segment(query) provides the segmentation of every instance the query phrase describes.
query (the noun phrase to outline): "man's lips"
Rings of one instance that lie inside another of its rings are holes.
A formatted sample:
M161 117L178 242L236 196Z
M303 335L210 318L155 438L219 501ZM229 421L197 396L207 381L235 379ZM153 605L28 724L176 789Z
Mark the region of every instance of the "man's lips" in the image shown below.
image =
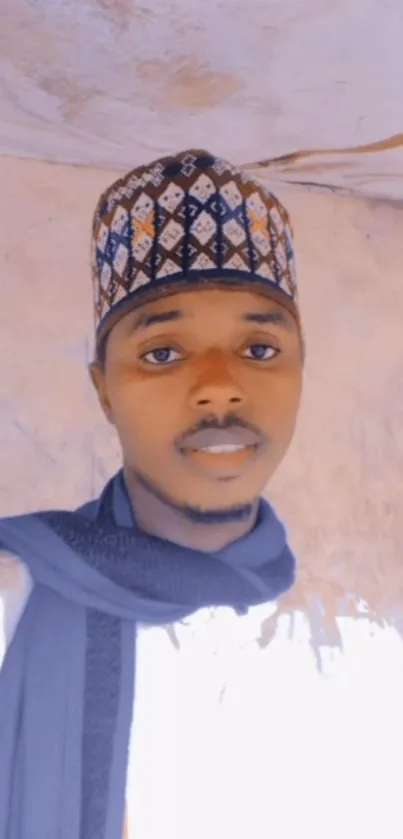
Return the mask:
M225 428L227 429L212 428L200 430L182 440L179 446L181 453L200 452L204 452L214 454L229 454L249 448L255 448L262 443L262 437L258 434L250 429L239 427Z

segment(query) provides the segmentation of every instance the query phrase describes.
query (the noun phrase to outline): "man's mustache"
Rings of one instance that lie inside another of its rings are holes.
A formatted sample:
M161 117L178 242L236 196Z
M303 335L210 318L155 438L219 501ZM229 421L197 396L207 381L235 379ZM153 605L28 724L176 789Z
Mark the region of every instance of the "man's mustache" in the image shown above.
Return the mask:
M185 443L188 438L201 431L208 430L224 430L238 428L248 430L260 438L263 443L267 440L266 435L259 428L240 417L235 414L230 413L221 418L215 415L208 416L203 418L176 439L176 445L180 447Z

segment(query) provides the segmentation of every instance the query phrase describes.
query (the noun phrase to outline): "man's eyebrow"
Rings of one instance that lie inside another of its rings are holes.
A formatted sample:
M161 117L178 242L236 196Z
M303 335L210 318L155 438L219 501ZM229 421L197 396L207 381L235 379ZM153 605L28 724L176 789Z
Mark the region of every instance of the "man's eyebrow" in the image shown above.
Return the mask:
M133 331L142 330L161 324L177 321L184 317L183 311L176 309L151 314L142 313L138 314L132 326ZM292 332L292 325L289 318L282 311L277 312L247 312L242 315L242 320L250 323L254 323L263 325L268 324L272 324L280 326Z
M277 312L246 312L241 319L251 323L262 324L271 324L278 325L292 332L292 325L289 318L283 312L279 311Z
M183 317L183 312L179 310L171 310L158 313L144 314L139 314L133 324L133 331L145 329L158 324L161 324L179 320Z

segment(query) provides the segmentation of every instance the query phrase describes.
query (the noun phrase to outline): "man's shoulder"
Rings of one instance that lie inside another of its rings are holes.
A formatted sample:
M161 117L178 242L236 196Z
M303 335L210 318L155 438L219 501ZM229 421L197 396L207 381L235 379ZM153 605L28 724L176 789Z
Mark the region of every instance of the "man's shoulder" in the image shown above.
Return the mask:
M19 537L20 533L33 539L39 535L34 519L47 527L59 516L64 517L68 516L78 520L83 518L89 521L95 521L104 498L114 479L112 479L105 487L100 497L89 500L75 509L69 509L39 510L8 517L0 517L0 589L12 587L26 569L25 563L19 555L19 550L14 550L13 542L19 543L19 539L15 540L15 536Z
M22 561L16 552L13 552L2 539L2 524L4 528L9 523L14 523L19 521L22 516L15 515L15 516L0 517L0 593L14 588L19 585L24 566Z
M53 518L57 515L84 518L91 521L95 520L102 500L108 489L112 484L114 479L111 479L104 489L100 496L89 500L75 509L38 510L23 513L19 515L5 516L0 516L0 594L13 589L18 589L25 577L30 578L30 573L28 567L19 555L19 551L13 549L14 536L23 533L28 534L32 537L32 520L36 519L47 527L49 518Z
M7 550L3 550L0 546L0 590L8 590L13 588L19 584L23 567L23 564L19 557Z

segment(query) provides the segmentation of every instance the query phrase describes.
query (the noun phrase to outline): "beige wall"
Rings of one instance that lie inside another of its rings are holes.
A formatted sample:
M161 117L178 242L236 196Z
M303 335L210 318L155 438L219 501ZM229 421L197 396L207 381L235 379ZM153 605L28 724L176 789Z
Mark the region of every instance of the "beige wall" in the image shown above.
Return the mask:
M349 0L294 0L267 2L260 0L208 0L154 0L148 3L131 0L39 0L1 0L0 55L0 153L58 162L125 169L182 148L207 148L236 162L271 160L270 172L283 182L294 180L330 184L369 196L403 200L402 91L401 0L367 0L353 3ZM381 141L373 153L360 153L363 145ZM305 156L291 153L309 149L319 149L319 154ZM345 147L357 150L346 156ZM272 162L285 154L288 160Z
M270 494L285 517L301 559L301 586L296 592L297 602L318 587L322 600L330 591L329 615L335 610L334 598L344 590L355 590L372 603L380 616L395 613L394 597L403 605L403 280L403 210L395 207L309 192L281 193L293 217L299 254L301 295L308 353L305 396L296 440ZM92 349L92 317L89 263L89 236L92 208L100 190L114 177L111 173L0 158L0 303L0 515L5 515L41 507L75 505L97 491L118 463L118 446L98 411L85 368Z

